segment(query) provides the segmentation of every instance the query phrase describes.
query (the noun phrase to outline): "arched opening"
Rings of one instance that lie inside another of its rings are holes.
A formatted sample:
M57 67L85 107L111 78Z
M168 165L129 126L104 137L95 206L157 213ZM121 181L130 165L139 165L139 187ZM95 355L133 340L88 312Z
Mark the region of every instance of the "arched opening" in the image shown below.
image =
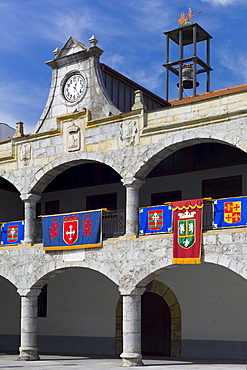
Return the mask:
M104 275L94 270L79 267L66 270L53 278L57 271L53 271L42 279L43 282L47 280L47 306L46 315L38 316L38 345L40 353L59 353L82 354L115 354L115 309L119 294L116 284Z
M20 194L16 187L10 182L4 178L0 177L0 197L1 201L0 216L0 221L1 223L9 221L23 220L24 218L24 206L22 201L20 198Z
M172 268L163 270L157 277L158 283L157 288L166 283L176 295L181 309L180 317L182 317L180 332L172 332L172 339L181 336L181 356L191 358L218 358L225 359L229 358L242 359L246 359L246 327L247 323L245 298L247 294L247 280L225 267L218 265L205 262L199 265L177 265ZM174 305L174 310L171 314L172 321L178 309Z
M16 290L16 287L12 284L6 279L0 276L0 352L6 352L13 351L17 353L20 342L20 297Z
M142 351L143 355L178 357L181 355L181 312L179 303L173 291L164 283L156 280L154 280L147 285L146 290L142 297L142 322L141 326L142 330ZM120 297L116 309L116 351L119 355L122 351L123 345L122 338L123 334L122 329L123 310L122 305L122 297Z
M105 208L112 212L104 214L103 233L105 237L124 235L125 231L125 190L121 182L120 175L110 167L102 163L94 162L83 163L79 162L66 163L66 167L61 168L62 172L53 178L43 191L41 198L36 207L36 212L37 224L41 223L37 216L44 215L84 211ZM41 230L39 226L37 230L36 242L42 242Z
M171 314L168 306L164 299L157 294L152 292L145 292L142 297L142 306L141 315L142 319L141 324L142 355L166 356L170 356L171 350Z
M174 152L163 160L150 171L145 180L145 183L140 190L140 206L158 205L167 202L185 199L189 199L210 197L216 199L227 197L239 196L247 194L247 171L247 154L239 149L229 145L212 142L203 143L184 147Z

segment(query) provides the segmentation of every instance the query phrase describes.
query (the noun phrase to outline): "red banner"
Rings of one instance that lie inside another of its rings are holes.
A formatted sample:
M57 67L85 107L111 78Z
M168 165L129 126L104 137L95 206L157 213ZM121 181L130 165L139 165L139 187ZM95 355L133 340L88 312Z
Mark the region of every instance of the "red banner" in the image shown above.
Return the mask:
M201 257L202 224L202 217L203 199L196 199L192 200L188 200L184 201L172 202L173 220L173 263L180 264L199 264Z

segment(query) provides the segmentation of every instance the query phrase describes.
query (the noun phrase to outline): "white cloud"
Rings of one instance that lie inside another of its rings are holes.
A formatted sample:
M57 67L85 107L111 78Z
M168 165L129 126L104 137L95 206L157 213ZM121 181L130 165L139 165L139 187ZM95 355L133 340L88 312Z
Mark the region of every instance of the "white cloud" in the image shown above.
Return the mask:
M14 81L9 78L5 78L0 81L0 99L1 103L0 118L0 122L4 122L8 124L13 127L15 127L15 123L19 121L23 121L24 123L26 133L30 132L32 128L36 123L38 121L40 112L39 111L45 103L43 94L41 95L40 88L33 85L28 84L28 81L16 80ZM45 92L42 90L42 94Z
M244 51L236 51L236 49L233 55L232 50L232 48L228 45L218 49L218 52L219 60L222 66L233 72L236 76L240 77L242 81L241 83L243 84L247 82L247 71L246 67L247 63L247 53L244 49Z
M241 3L245 4L246 2L246 0L202 0L202 2L210 3L211 5L216 6L221 6L236 5Z
M164 5L164 1L160 0L151 0L147 1L145 0L141 0L137 1L133 0L126 3L132 10L130 13L130 17L132 17L136 24L137 31L139 26L140 27L150 34L151 33L157 33L157 30L161 30L165 31L169 26L176 18L174 11L177 11L172 7L168 7Z

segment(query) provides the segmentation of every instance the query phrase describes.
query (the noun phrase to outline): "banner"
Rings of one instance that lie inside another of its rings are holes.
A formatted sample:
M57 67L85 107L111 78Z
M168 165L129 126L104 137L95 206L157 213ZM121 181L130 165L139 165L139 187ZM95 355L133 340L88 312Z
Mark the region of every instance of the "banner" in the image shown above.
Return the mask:
M214 203L214 221L213 228L221 228L232 227L247 226L247 197L239 197L237 198L230 198L215 200Z
M25 222L23 221L18 221L14 222L11 222L3 223L1 229L1 245L5 245L18 244L23 242L24 238L24 228Z
M161 206L147 207L139 209L139 235L149 234L171 232L172 214L172 209L171 205L163 205Z
M42 216L42 222L43 246L43 250L62 250L86 248L98 247L102 247L102 239L101 220L102 210L97 210L93 211L88 211L65 214Z
M182 264L199 264L201 257L202 224L202 217L203 199L197 199L193 200L188 200L184 201L172 202L173 220L173 263Z

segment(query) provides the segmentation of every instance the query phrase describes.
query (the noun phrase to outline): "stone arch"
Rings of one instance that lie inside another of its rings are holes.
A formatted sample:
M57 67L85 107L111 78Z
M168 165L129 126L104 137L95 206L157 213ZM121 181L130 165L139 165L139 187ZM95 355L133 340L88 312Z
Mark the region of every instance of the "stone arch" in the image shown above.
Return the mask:
M143 180L147 175L159 162L180 149L189 146L204 143L216 143L228 145L232 146L245 152L247 151L247 146L245 142L239 140L239 137L228 133L227 135L223 132L218 133L213 131L204 131L202 136L199 134L197 138L197 131L188 130L188 131L178 133L169 136L163 140L156 144L152 146L148 146L145 152L141 155L142 161L135 166L136 172L132 175Z
M22 187L20 183L19 182L19 178L20 180L21 176L18 176L16 169L15 171L0 171L0 177L4 179L10 183L10 184L14 186L19 193L21 193L21 189Z
M36 276L36 280L34 281L30 281L29 285L26 289L27 292L31 290L32 289L39 289L43 287L47 282L51 280L55 277L65 272L75 268L80 268L89 269L99 273L103 275L110 280L115 284L116 284L118 287L119 283L116 277L116 272L114 276L114 272L112 269L110 270L110 264L109 262L109 266L101 264L100 265L100 266L95 267L87 265L88 266L83 266L83 264L75 263L69 263L69 267L63 266L59 266L55 267L56 261L52 267L50 264L45 266L40 276ZM107 271L110 271L108 275Z
M170 288L163 283L156 280L152 280L146 287L146 292L154 293L158 295L164 299L168 306L170 310L171 314L171 357L177 357L181 356L181 311L179 303L176 296ZM122 330L123 332L122 323L123 316L122 305L122 295L119 299L116 309L116 349L119 354L122 349Z
M36 193L41 193L54 177L61 173L65 170L71 167L76 166L80 164L91 162L96 162L107 165L121 175L120 164L110 155L100 152L95 152L91 153L75 153L57 158L50 162L46 165L41 168L36 172L32 178L27 192Z
M5 263L6 267L4 267L0 268L0 277L4 278L6 280L11 284L17 289L18 289L17 282L15 280L13 275L9 276L9 272L6 270L9 270L8 265L5 261Z
M247 279L247 273L246 264L240 257L232 255L224 255L212 250L212 249L208 250L204 247L204 252L202 258L202 263L208 263L221 266L235 273L245 279ZM173 265L170 263L164 264L163 260L159 261L157 257L157 261L153 261L152 268L149 270L147 265L144 272L144 270L140 273L139 278L140 279L136 286L140 287L146 286L150 281L164 272L166 269L176 268L180 265Z

